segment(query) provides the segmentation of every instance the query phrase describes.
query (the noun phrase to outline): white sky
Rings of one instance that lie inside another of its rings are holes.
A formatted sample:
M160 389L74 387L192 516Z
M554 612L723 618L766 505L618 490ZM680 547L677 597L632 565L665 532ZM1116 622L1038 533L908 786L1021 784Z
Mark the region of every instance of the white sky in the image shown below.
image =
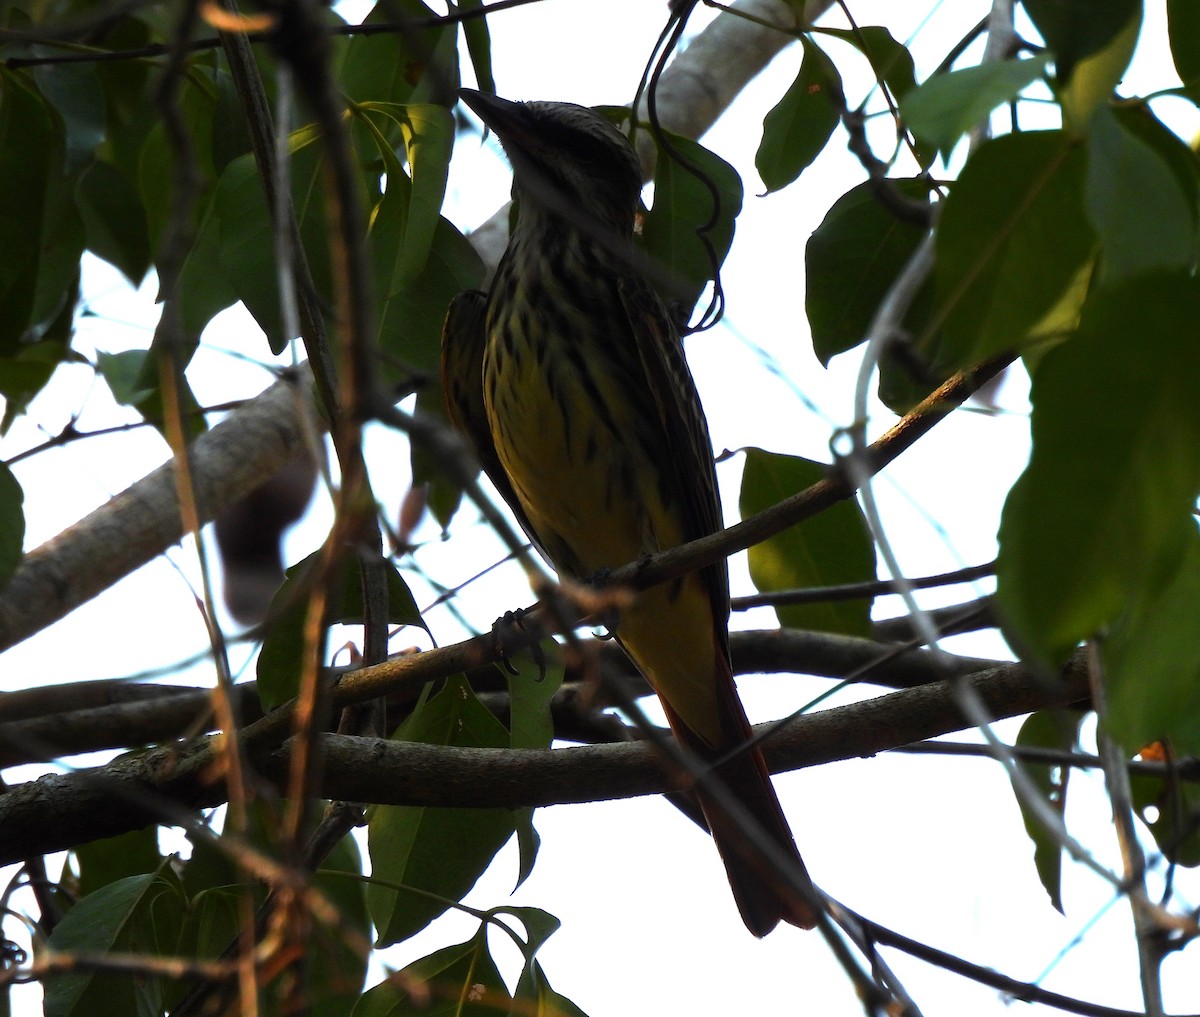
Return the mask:
M990 761L886 756L783 775L775 783L812 875L829 894L886 926L1018 978L1044 977L1045 987L1111 1006L1140 1008L1135 947L1127 905L1111 907L1061 959L1055 959L1110 904L1111 890L1094 876L1068 864L1064 879L1065 918L1050 907L1033 871L1032 852L1005 777ZM539 956L551 983L593 1017L621 1014L859 1014L863 1010L820 937L785 928L759 943L742 928L712 844L670 806L654 798L541 810L536 818L543 846L534 875L510 898L517 862L511 845L465 902L483 908L509 903L545 907L564 923ZM742 172L747 197L725 273L728 326L691 338L688 350L718 450L749 445L825 459L832 428L850 422L856 355L841 356L827 372L813 359L803 313L803 246L834 200L864 175L838 132L822 161L783 193L763 198L752 164L762 119L794 77L800 52L788 50L749 88L704 141ZM1015 376L1003 387L999 415L957 414L891 468L877 486L889 534L912 575L990 560L1003 495L1022 468L1028 448L1024 382ZM552 98L587 103L629 103L667 5L625 0L586 4L559 0L502 13L491 19L497 90L511 99ZM0 659L4 688L124 674L174 661L206 646L190 590L173 566L160 560ZM18 465L29 512L29 547L37 545L163 461L166 447L149 431L84 442ZM155 318L152 285L131 299L115 272L94 262L87 275L95 317L81 321L81 352L145 347ZM983 2L944 4L921 26L931 4L851 3L860 24L885 24L901 41L911 37L921 75L987 10ZM468 137L460 143L451 177L450 214L464 229L481 222L507 198L510 177L494 146ZM1010 1006L993 991L888 951L886 957L927 1016L1007 1013ZM81 431L130 418L109 405L85 368L64 369L29 416L53 433L82 405ZM253 394L269 384L267 372L219 353L203 353L188 374L202 404ZM1118 862L1099 777L1074 780L1068 824L1110 867ZM474 572L496 544L460 526L455 539L440 545L429 527L417 560L433 574L453 582ZM753 720L789 713L829 684L800 676L744 678L740 686ZM459 605L478 628L529 597L517 572L500 570L464 593ZM371 461L399 464L372 477L391 515L409 482L403 439L377 427L369 439ZM450 915L386 955L397 966L475 933L475 921ZM208 332L216 347L258 357L265 348L245 313L231 310ZM1200 1011L1200 995L1180 956L1166 962L1167 1011ZM1129 74L1127 91L1142 92L1177 83L1164 53L1145 53ZM287 542L291 561L317 546L330 519L323 502ZM978 655L1007 656L998 636L951 640L947 648ZM740 467L737 456L719 468L728 518L735 516ZM770 375L745 339L769 351L791 383L823 412L812 414L790 386ZM23 422L0 445L3 458L40 440ZM429 615L440 642L462 635L445 611ZM771 627L774 615L760 610L733 619L737 626ZM1190 872L1178 881L1183 900L1200 901L1200 885ZM1162 38L1160 3L1152 3L1144 36ZM742 559L733 562L734 594L750 592ZM169 557L195 583L191 553L176 551ZM861 98L866 79L846 85L851 103ZM840 69L862 65L830 46ZM877 407L876 432L895 419ZM1187 138L1198 126L1194 119L1174 126ZM1167 103L1159 115L1182 114L1183 103ZM1011 721L998 727L1006 739L1017 733ZM86 647L86 654L63 655L63 647Z

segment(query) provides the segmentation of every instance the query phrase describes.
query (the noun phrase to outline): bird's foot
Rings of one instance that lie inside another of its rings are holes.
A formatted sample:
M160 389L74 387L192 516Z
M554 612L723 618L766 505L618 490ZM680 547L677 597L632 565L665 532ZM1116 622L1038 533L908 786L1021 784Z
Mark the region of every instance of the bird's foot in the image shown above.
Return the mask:
M517 676L521 673L512 662L512 652L516 649L527 649L538 669L537 682L545 679L547 671L547 661L539 639L540 629L527 623L527 612L524 608L506 612L493 623L492 632L496 657L499 664L510 675Z

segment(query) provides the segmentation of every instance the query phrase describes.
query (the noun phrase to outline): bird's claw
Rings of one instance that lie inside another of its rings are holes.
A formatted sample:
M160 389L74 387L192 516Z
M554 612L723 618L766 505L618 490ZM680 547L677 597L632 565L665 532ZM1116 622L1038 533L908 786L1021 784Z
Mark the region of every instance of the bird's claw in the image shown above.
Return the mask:
M512 662L507 640L503 637L503 629L508 628L524 633L529 631L525 621L525 609L518 609L506 612L493 623L493 636L497 661L506 673L514 677L520 676L520 671ZM541 682L547 675L547 661L539 640L525 640L529 653L538 669L537 681Z

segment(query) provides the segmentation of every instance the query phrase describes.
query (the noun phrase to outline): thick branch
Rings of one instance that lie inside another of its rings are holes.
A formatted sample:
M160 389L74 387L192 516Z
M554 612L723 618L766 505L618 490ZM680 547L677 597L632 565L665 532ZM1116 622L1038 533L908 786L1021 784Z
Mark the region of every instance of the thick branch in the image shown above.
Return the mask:
M57 686L0 695L0 767L59 758L85 752L160 743L216 730L211 690L128 683L119 679L72 686L72 698L65 702ZM860 638L795 630L736 631L731 637L735 673L799 673L875 684L890 688L909 688L987 669L997 662L945 654L936 659L924 650L898 649ZM394 686L381 692L374 683L371 698L413 685L410 673L416 658L410 655L379 665L369 673L350 672L343 675L337 695L353 700L357 681L375 682L379 669L394 676ZM622 682L623 695L632 698L650 694L651 690L617 645L607 641L600 649L607 675ZM262 715L253 684L235 686L235 708L243 723L257 721ZM494 667L486 666L468 674L476 690L502 690L505 682ZM443 677L456 672L450 646L441 651ZM586 681L586 677L566 668L565 682ZM592 697L596 710L608 705L602 698ZM421 681L431 680L428 670L422 668Z
M553 750L505 750L467 749L330 735L325 737L326 766L320 793L327 797L353 801L459 807L516 807L585 802L667 792L678 788L678 781L669 779L652 744L632 743ZM170 749L160 749L98 769L48 777L14 788L0 798L0 865L178 817L178 810L214 806L225 800L222 783L211 767L197 767ZM877 753L961 729L964 725L948 682L938 683L799 718L763 745L770 770L778 772ZM1076 658L1059 681L1048 684L1018 664L1000 666L967 678L996 718L1079 702L1088 695L1085 671ZM261 771L276 782L286 779L287 752L279 749L255 759ZM210 755L201 747L189 754L194 761Z
M178 542L184 533L178 506L174 463L167 463L40 547L29 552L0 594L0 652L10 647L61 618ZM239 500L281 468L303 446L305 429L300 408L310 406L311 375L303 367L236 411L192 444L190 465L197 507L202 521L210 520L219 510Z

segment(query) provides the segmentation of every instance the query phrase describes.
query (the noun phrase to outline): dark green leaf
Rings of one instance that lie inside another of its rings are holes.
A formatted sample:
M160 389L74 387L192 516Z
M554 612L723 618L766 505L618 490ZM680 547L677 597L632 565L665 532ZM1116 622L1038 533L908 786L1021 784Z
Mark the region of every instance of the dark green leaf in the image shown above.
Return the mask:
M1190 218L1194 222L1200 222L1200 157L1177 135L1162 123L1148 105L1113 105L1110 110L1124 129L1148 147L1161 159L1175 179L1175 185L1186 201Z
M736 172L727 162L695 142L666 132L672 152L660 147L654 178L654 205L644 220L643 237L646 249L663 274L663 280L653 279L664 299L689 311L694 306L705 286L722 264L732 242L735 220L741 209L743 194L741 181Z
M901 100L915 85L915 71L913 59L907 48L896 40L885 27L878 26L866 26L855 29L813 28L814 32L841 39L858 49L866 56L878 80L886 84L894 99Z
M391 264L376 264L385 298L412 284L424 268L433 242L445 191L454 137L453 117L446 108L432 104L408 105L365 103L358 108L365 113L380 114L398 126L404 145L412 180L405 174L384 136L367 121L386 167L389 180L385 196L373 217L372 228L376 230L382 217L394 218L399 225L398 254Z
M55 174L47 181L39 257L35 264L36 277L31 315L23 340L27 342L50 337L51 331L58 330L58 341L67 342L70 337L70 324L78 294L78 283L85 242L84 227L74 195L74 180Z
M749 568L755 587L762 592L869 581L876 578L874 546L857 503L848 500L749 549ZM823 479L828 467L811 461L752 448L745 450L746 460L739 503L740 516L747 518ZM781 606L775 609L782 626L865 636L870 633L870 598L859 601L839 601L808 605Z
M1200 6L1192 0L1167 0L1166 5L1170 46L1174 63L1181 80L1187 85L1200 81Z
M101 375L107 383L115 401L122 405L135 405L151 396L154 390L140 384L148 353L142 350L130 350L115 354L109 354L102 351L98 353L97 364Z
M84 227L88 249L118 268L134 286L139 285L149 268L151 257L147 224L140 197L134 187L124 175L109 163L97 160L81 176L77 184L76 195Z
M478 254L467 239L445 217L439 217L432 248L424 268L412 283L402 287L388 299L381 318L380 345L396 362L434 377L438 369L441 331L450 300L464 289L478 288L485 274Z
M381 945L397 942L414 935L467 893L514 831L514 812L506 809L460 809L407 806L377 807L368 828L373 877L379 881L368 889L368 905ZM396 740L446 745L499 748L510 745L509 733L478 700L463 678L448 681L444 689L420 705L395 735ZM421 893L408 893L392 886L406 887Z
M273 598L269 615L268 630L257 664L258 693L263 705L269 709L282 704L296 695L305 664L303 659L305 627L307 623L312 577L320 552L315 553L287 570L287 578ZM363 619L361 571L357 557L352 557L342 571L340 587L326 606L326 623L362 624ZM396 569L387 564L388 612L389 624L425 626L410 590Z
M187 342L196 345L204 328L217 313L237 303L239 296L235 287L218 268L221 254L221 222L215 210L215 200L211 200L201 222L200 227L182 268L178 290L183 325Z
M778 190L795 181L823 150L839 121L839 111L844 104L840 75L830 59L823 51L806 39L802 39L804 54L800 72L781 100L764 118L762 139L755 157L756 168L768 191Z
M214 197L214 210L219 223L219 265L226 279L265 332L273 352L279 353L294 336L284 335L278 291L274 230L257 168L250 155L233 160L222 175ZM328 292L328 236L321 186L321 152L315 129L306 128L294 133L291 140L291 175L294 207L309 266L320 291Z
M535 1013L540 1017L587 1017L586 1013L579 1008L573 1001L553 990L546 977L540 963L533 961L522 973L517 985L509 1017L521 1017L529 1013Z
M563 673L557 669L538 675L533 667L526 667L521 674L507 676L510 702L509 725L511 746L515 748L548 748L553 740L554 727L550 709L551 700L562 683ZM524 881L532 871L540 845L540 838L533 824L534 809L519 809L514 814L520 854L518 885Z
M318 918L307 936L305 959L307 1001L315 1017L329 1017L348 1013L361 992L367 958L353 941L354 935L365 939L371 934L366 909L361 857L354 836L345 836L335 845L311 879L312 885L336 910L339 923L333 928ZM210 838L196 837L191 856L184 865L182 880L190 902L178 949L180 955L215 960L235 940L244 918L243 904L247 895L255 907L265 899L265 887L260 883L248 883L228 851ZM248 828L239 838L267 857L280 858L283 849L280 844L281 822L274 803L265 804L260 799L248 808ZM280 1006L288 997L286 979L273 982L260 997L260 1012L266 1017L288 1013ZM168 986L168 1006L173 1006L187 986L183 982ZM312 834L320 817L318 810L305 834Z
M463 496L463 489L448 477L441 458L427 447L427 443L412 441L410 445L411 471L414 485L425 484L427 507L439 524L444 528L448 526L460 506ZM417 391L416 411L418 415L439 421L442 426L449 427L443 408L440 388L426 386Z
M1193 868L1200 865L1200 830L1194 818L1200 814L1200 789L1192 782L1178 778L1133 774L1130 779L1134 810L1147 826L1163 854L1170 863ZM1161 754L1153 753L1152 758Z
M20 562L23 552L25 525L22 488L7 465L0 461L0 590L4 586Z
M61 175L62 141L49 110L25 76L0 67L0 177L5 183L0 189L0 222L4 222L5 240L0 246L0 352L13 356L20 340L34 319L34 298L43 243L48 181Z
M1102 280L1117 280L1143 271L1192 267L1197 247L1196 224L1196 188L1194 178L1189 192L1180 188L1178 177L1156 152L1123 126L1110 110L1102 107L1093 116L1088 137L1088 165L1086 185L1087 211L1102 244Z
M920 143L932 146L947 157L959 139L970 130L983 122L997 106L1015 100L1023 89L1043 75L1049 56L1041 55L1030 59L1002 61L963 69L932 77L905 97L901 105L901 116Z
M1064 125L1073 136L1081 137L1087 133L1092 116L1096 111L1109 105L1131 59L1140 32L1142 16L1140 0L1134 0L1135 11L1122 29L1103 47L1075 64L1065 87L1060 88L1059 97L1063 112ZM1058 62L1059 84L1063 81L1062 63ZM1115 0L1105 0L1111 4Z
M189 163L192 169L198 176L197 212L206 207L210 191L216 176L212 158L211 143L217 100L216 89L208 75L197 65L182 79L179 100L180 116L190 141ZM161 120L156 118L154 125L145 138L139 157L138 184L150 233L150 248L156 252L164 231L173 214L177 173L177 160Z
M366 992L353 1010L353 1017L495 1017L508 1011L510 996L488 949L485 925L470 941L444 948L405 967L395 982L383 982ZM399 987L410 984L422 987L412 996Z
M487 93L495 94L495 85L492 70L490 34L486 19L482 17L472 17L460 22L475 75L478 89ZM458 7L464 12L480 10L484 7L480 0L461 0Z
M165 426L166 414L159 374L154 362L154 354L146 351L132 350L114 354L98 352L97 365L102 376L108 384L116 402L134 407L144 418L166 436L169 429ZM179 410L183 416L185 431L191 438L203 433L206 425L199 405L185 379L182 379L182 388L178 390Z
M1022 0L1026 11L1054 55L1060 82L1066 82L1079 61L1101 50L1114 39L1135 15L1140 17L1141 5L1140 0Z
M1079 728L1085 714L1079 711L1038 711L1030 715L1022 725L1016 743L1019 749L1054 749L1068 752L1078 750ZM1061 895L1062 845L1056 832L1047 829L1019 792L1015 794L1027 832L1034 846L1034 859L1039 878L1056 910L1063 912ZM1053 812L1061 819L1065 816L1066 801L1071 767L1027 763L1024 770Z
M826 367L832 357L862 343L882 300L926 233L924 229L899 220L875 198L870 183L859 184L838 199L809 239L806 251L806 307L816 356ZM894 179L887 182L910 200L925 201L928 197L928 184L920 179ZM931 295L927 289L913 306L914 316L922 306L927 314Z
M405 22L423 26L404 31L355 36L346 47L338 78L340 90L356 102L436 102L447 107L452 105L459 86L456 32L453 25L438 22L435 12L419 0L384 0L374 7L364 20L364 24Z
M79 894L85 898L103 887L125 877L154 874L163 860L158 847L158 828L151 826L114 837L88 842L72 850L79 876Z
M1190 524L1177 571L1169 581L1151 586L1124 609L1101 644L1109 695L1109 729L1120 745L1132 753L1157 740L1167 741L1178 756L1200 755L1200 637L1195 626L1196 608L1200 601L1200 536Z
M5 433L17 417L24 412L28 404L45 386L59 364L68 359L71 354L66 344L55 336L35 343L19 345L13 357L0 357L0 394L5 400L4 416L0 426L0 434ZM75 301L71 300L69 308L64 308L64 316L73 315Z
M1195 324L1200 318L1200 281L1178 274L1152 273L1105 288L1089 298L1076 337L1047 353L1033 376L1032 453L1028 467L1008 497L1001 522L997 596L1013 646L1047 663L1062 660L1075 644L1115 620L1127 605L1161 587L1177 566L1200 485L1200 418L1195 411L1195 392L1200 389L1200 345L1194 341Z
M43 96L54 108L62 119L64 128L66 167L69 172L85 166L105 137L106 117L104 95L96 65L87 63L38 64L33 70L34 78ZM46 46L33 46L32 53L36 56L56 55L60 52L57 48Z
M182 891L168 867L157 872L126 877L108 884L84 898L67 912L50 937L50 947L59 952L118 952L164 954L175 950L182 918ZM44 1010L47 1017L74 1017L81 1013L93 1017L126 1017L130 1014L162 1012L161 981L155 978L134 979L127 976L82 969L63 973L46 981Z
M223 68L218 70L214 83L217 92L215 114L213 118L211 146L214 170L220 174L235 159L252 151L252 142L242 99L230 73Z
M149 131L158 123L158 118L146 116L145 112L152 100L150 90L152 80L157 83L158 66L151 60L122 60L110 59L98 62L96 66L105 102L106 142L99 152L109 161L118 167L131 180L138 180L138 163L143 144ZM113 52L139 49L152 42L152 29L141 17L126 11L123 17L108 21L103 44Z
M1074 326L1096 241L1083 207L1085 156L1083 148L1071 144L1061 132L1049 131L1002 136L985 143L976 151L951 189L937 228L935 282L944 337L941 347L942 364L964 368L991 354L1060 334Z

